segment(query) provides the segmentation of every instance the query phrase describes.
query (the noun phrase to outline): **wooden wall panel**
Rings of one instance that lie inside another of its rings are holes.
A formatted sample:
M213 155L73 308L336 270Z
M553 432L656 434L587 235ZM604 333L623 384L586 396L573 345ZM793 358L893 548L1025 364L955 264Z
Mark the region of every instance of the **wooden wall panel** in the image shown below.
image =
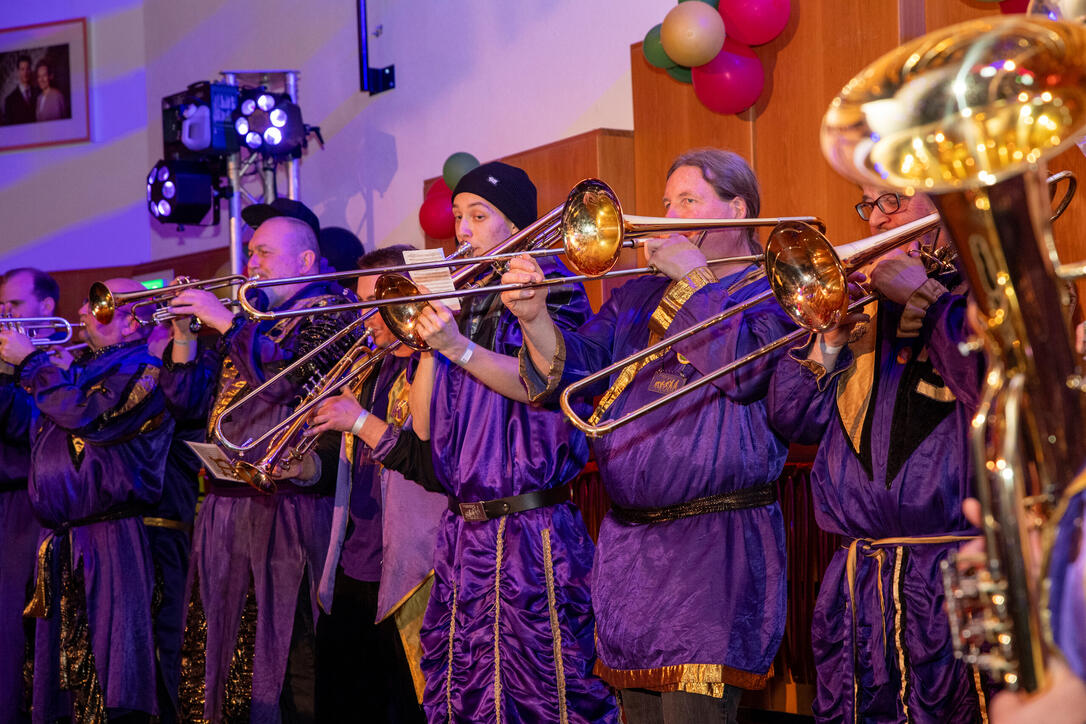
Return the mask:
M754 168L762 184L764 215L820 215L827 223L829 237L835 244L850 241L870 233L852 209L860 194L855 186L833 171L822 155L819 138L822 118L835 95L861 69L897 45L897 9L894 3L871 3L858 0L837 0L818 3L793 3L789 26L776 40L756 50L769 74L766 89L757 105L754 126ZM862 28L851 19L862 18Z
M112 278L135 277L172 269L175 275L188 276L194 279L209 279L229 274L229 251L226 247L135 265L49 272L61 287L57 315L76 322L79 309L86 297L92 283Z
M978 0L923 0L926 25L928 31L948 26L957 23L988 16L997 16L1001 14L999 3L991 2L982 2ZM902 2L916 3L918 0L902 0Z
M644 58L640 44L631 46L631 63L633 79L634 139L635 173L637 191L636 204L626 210L636 214L655 216L662 215L662 197L667 169L678 154L695 146L717 146L735 151L750 161L753 153L753 113L724 116L708 110L697 101L691 85L673 80L665 71L652 67Z

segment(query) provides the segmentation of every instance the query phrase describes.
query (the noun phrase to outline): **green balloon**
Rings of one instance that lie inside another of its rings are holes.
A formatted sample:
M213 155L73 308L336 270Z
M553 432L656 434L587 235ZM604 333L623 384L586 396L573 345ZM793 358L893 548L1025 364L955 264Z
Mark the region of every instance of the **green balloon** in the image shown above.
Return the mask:
M650 29L646 35L643 42L643 53L649 64L655 67L663 69L674 66L675 62L670 58L666 54L661 43L661 24L658 24Z
M671 78L683 83L692 84L692 73L690 68L682 66L674 65L674 66L667 68L666 71Z
M715 8L719 8L719 0L696 0L710 5ZM690 0L678 0L679 4Z
M456 152L449 156L444 163L443 168L442 176L449 189L455 189L456 185L465 174L480 165L480 163L477 158L470 154L465 152Z

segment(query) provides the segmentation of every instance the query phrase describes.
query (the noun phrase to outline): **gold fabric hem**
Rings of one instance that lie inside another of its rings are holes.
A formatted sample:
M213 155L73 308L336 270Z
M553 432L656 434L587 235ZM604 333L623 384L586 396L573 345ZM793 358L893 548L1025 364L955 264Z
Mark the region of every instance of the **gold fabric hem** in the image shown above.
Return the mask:
M772 665L767 673L759 674L718 664L683 664L644 669L612 669L597 658L594 668L594 674L616 688L642 688L665 692L680 691L722 698L726 685L752 690L765 688L769 678L773 675Z
M416 593L394 612L393 616L405 653L418 703L422 706L425 690L425 677L421 667L422 652L421 637L421 628L432 590L433 576L429 576Z
M378 624L382 622L395 614L397 610L401 607L429 582L434 577L434 569L430 569L422 581L415 586L394 605L389 610L388 614L376 622Z
M561 724L568 724L568 711L566 699L566 684L562 654L562 643L561 630L556 604L553 561L549 528L544 528L541 533L542 537L545 575L554 659L558 693L559 720Z

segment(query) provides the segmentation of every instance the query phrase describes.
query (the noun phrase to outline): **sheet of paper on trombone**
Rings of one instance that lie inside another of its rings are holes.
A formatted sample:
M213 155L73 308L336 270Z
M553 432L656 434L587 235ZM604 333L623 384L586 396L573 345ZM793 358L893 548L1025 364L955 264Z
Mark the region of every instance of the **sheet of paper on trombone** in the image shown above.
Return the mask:
M413 271L409 273L410 278L417 285L426 287L432 292L455 291L449 267L438 268ZM439 261L443 260L445 256L442 249L405 250L403 254L405 263L410 264ZM440 301L455 312L460 310L459 298L445 298Z
M237 482L244 482L234 474L231 461L224 451L216 445L208 443L201 443L186 441L186 443L198 457L208 473L218 480Z

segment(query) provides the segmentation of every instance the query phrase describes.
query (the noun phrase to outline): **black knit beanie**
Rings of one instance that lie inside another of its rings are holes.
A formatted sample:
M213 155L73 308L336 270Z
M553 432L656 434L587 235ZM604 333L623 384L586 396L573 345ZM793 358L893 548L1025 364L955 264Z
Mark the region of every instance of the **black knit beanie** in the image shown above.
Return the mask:
M523 229L537 219L537 189L524 170L501 162L496 161L483 164L466 173L460 180L453 191L453 198L462 193L471 193L480 196L498 209L519 229Z

